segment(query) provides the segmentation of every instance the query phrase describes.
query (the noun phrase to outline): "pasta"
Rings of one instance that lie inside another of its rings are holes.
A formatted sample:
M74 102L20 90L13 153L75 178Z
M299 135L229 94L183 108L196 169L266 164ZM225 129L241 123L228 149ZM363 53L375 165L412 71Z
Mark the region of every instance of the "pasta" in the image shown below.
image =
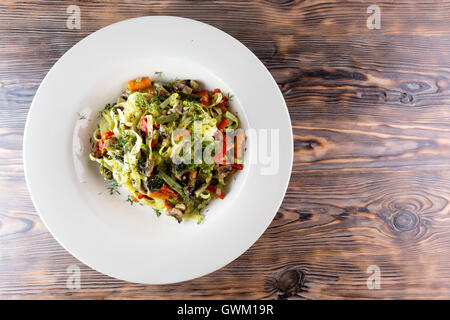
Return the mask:
M230 177L238 171L243 169L242 161L245 135L240 127L239 117L228 109L229 98L218 89L211 91L201 90L199 82L192 80L184 80L168 82L152 82L149 77L130 80L128 86L114 104L107 104L101 112L98 126L92 135L97 147L90 155L90 159L99 163L100 173L109 184L113 183L122 187L130 194L131 200L153 208L158 216L163 213L175 218L179 223L184 219L196 219L199 224L205 218L201 210L214 198L224 199L226 186Z

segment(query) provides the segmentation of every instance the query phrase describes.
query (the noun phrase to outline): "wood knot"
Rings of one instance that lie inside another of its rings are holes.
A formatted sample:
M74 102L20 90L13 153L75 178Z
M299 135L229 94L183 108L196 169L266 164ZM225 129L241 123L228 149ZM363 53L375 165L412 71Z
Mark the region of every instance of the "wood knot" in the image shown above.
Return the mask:
M300 141L296 144L299 146L299 149L310 150L312 150L321 146L320 142L316 140L302 140L304 141Z
M414 98L412 95L407 93L403 92L400 97L400 102L404 103L405 104L409 104L413 102Z
M275 216L274 220L278 220L283 218L283 214L281 212L277 212Z
M330 147L330 143L324 138L318 137L304 136L294 135L294 141L295 155L299 157L301 161L314 161L322 158Z
M281 293L277 296L281 299L284 299L294 295L301 290L304 280L304 274L302 271L295 269L288 269L281 273L276 281L276 287Z
M410 211L406 210L396 211L392 216L392 223L395 228L400 231L409 231L413 229L417 226L419 220L418 216L414 213Z
M400 87L404 90L411 92L415 92L415 93L423 91L430 89L431 86L424 82L413 81L409 82L405 82L400 84Z

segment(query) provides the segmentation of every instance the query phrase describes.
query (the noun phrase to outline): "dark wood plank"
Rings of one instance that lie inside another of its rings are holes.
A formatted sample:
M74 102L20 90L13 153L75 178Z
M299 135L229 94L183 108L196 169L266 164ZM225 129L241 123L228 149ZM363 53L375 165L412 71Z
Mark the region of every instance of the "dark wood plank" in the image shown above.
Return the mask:
M0 298L87 298L112 299L135 298L233 298L256 299L288 298L292 299L393 298L450 298L450 257L446 254L450 248L450 110L450 38L450 1L376 1L382 12L382 30L368 30L365 24L370 1L248 1L179 1L8 1L0 3L0 211ZM276 217L267 231L245 254L224 268L202 278L176 285L148 286L128 283L107 277L83 265L66 252L49 234L32 205L24 180L21 147L26 114L41 80L59 57L79 40L102 27L127 18L152 14L185 16L208 23L224 30L244 43L261 59L273 74L286 99L292 120L295 142L294 168L287 195ZM81 7L81 30L69 30L65 27L67 6L75 3ZM67 290L67 267L73 263L81 267L81 290ZM367 267L376 264L381 270L381 290L369 290L366 285Z

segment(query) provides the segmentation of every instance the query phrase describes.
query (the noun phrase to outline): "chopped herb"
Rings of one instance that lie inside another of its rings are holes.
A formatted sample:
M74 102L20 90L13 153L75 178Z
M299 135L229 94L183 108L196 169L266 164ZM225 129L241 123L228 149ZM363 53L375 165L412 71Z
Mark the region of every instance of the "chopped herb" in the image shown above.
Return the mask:
M109 179L111 180L105 180L106 186L107 184L107 188L110 192L110 195L113 195L114 193L119 194L121 193L117 190L119 186L119 184L113 179Z
M131 203L129 204L133 206L135 202L133 200L131 195L128 195L128 197L126 201L127 202Z
M202 213L201 215L198 219L197 224L202 224L200 223L204 220L204 216Z
M158 218L161 214L161 211L159 210L154 209L156 215Z
M155 75L157 75L161 77L163 72L155 72Z

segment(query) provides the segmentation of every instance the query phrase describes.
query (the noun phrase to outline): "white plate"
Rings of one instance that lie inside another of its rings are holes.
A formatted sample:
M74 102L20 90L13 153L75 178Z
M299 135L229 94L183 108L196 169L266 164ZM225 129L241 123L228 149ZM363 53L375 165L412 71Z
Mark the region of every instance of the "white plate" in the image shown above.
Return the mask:
M34 98L27 119L24 141L24 159L26 180L35 206L48 229L64 248L85 264L112 277L134 282L152 284L174 283L199 277L223 267L247 250L261 235L270 223L280 206L289 181L293 155L293 139L289 115L282 95L270 73L254 54L238 41L222 31L203 23L178 17L155 16L126 20L101 29L82 40L61 57L44 79ZM279 167L275 174L265 175L261 173L268 165L258 161L257 137L249 133L243 171L238 173L224 200L216 200L211 203L202 224L185 222L179 224L169 217L156 217L151 208L131 205L125 202L126 194L111 196L98 172L98 165L87 158L90 151L89 134L97 124L97 114L107 103L115 100L130 78L146 75L152 76L159 71L163 71L163 79L190 78L202 80L210 90L217 87L233 95L232 108L237 111L244 128L278 130L279 136L276 157ZM88 118L80 121L79 114Z

